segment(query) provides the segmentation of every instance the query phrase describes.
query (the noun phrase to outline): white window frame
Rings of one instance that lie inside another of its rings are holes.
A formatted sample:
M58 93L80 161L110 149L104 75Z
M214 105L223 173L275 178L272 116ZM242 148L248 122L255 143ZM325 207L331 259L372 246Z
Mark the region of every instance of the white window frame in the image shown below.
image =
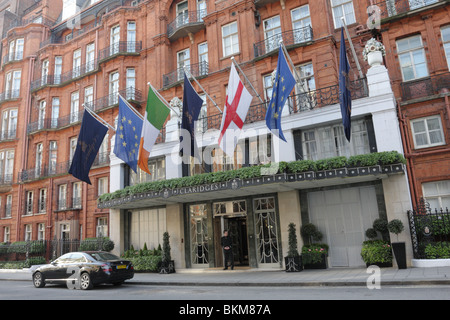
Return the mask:
M119 84L120 76L119 71L115 71L110 73L109 78L109 106L114 105L118 103L118 97L120 82Z
M65 210L67 207L67 184L60 184L58 188L58 210Z
M413 138L414 145L415 149L419 149L432 147L437 146L444 145L446 144L445 139L445 137L442 124L442 120L440 115L434 115L432 116L425 117L421 118L418 118L410 120L411 131ZM441 142L431 143L430 140L430 131L428 127L428 123L427 121L432 119L437 119L439 123L440 128L438 129L433 130L432 132L437 131L439 131L441 136L442 140ZM414 123L418 122L423 121L425 125L425 131L421 132L415 132L414 127ZM422 145L418 145L416 136L424 133L426 134L427 142L429 143Z
M32 239L32 225L30 224L26 224L25 226L24 241L31 241Z
M280 15L276 15L276 16L271 17L263 21L264 35L265 42L266 46L266 52L269 52L279 48L279 41L282 40L282 35L281 22Z
M402 78L404 82L411 81L427 77L429 76L428 63L426 57L425 51L423 47L423 40L421 34L402 39L396 41L397 51L400 68L402 74ZM420 38L420 47L415 47L409 48L401 52L399 48L399 43L409 41L414 38ZM417 67L420 63L415 63L415 54L420 52L424 61L424 65L426 70L426 74L422 76L418 76ZM414 72L413 78L407 79L405 77L404 69L412 66L413 74ZM410 58L411 64L404 64L402 61L403 57Z
M304 29L312 26L310 12L309 8L309 4L307 4L302 6L295 8L291 10L291 15L292 27L294 35L294 43L300 43L311 40L310 34ZM307 12L307 14L302 16L303 11ZM296 18L298 14L299 18ZM303 32L299 32L300 29Z
M136 41L137 30L136 21L128 21L127 24L127 52L131 53L136 52Z
M184 49L177 52L177 59L178 81L183 80L184 78L184 68L190 72L191 61L190 60L190 49L188 48Z
M102 177L98 179L97 186L97 196L100 196L106 193L108 193L109 182L109 178L107 177Z
M234 21L221 27L222 35L222 41L223 57L226 57L238 54L240 52L239 47L239 36L238 32L239 30L238 26L237 21ZM236 26L236 30L232 32L231 31L227 31L227 29L231 29L234 25ZM230 45L226 46L226 42L228 40L230 41ZM229 53L228 51L227 53L227 48L231 48ZM236 45L238 47L235 49Z
M38 226L38 236L37 240L45 240L45 224L43 223L39 223Z
M345 23L348 25L355 23L356 23L355 11L354 7L353 2L352 0L329 0L331 1L331 5L334 24L335 29L341 28L342 24L341 17L346 17L346 16L351 18L351 20L347 19L345 19ZM347 8L349 3L351 3L351 5L352 11L347 12ZM337 11L341 11L343 15L337 16L337 15Z
M71 94L70 114L70 123L74 123L79 121L79 92L77 91Z
M72 186L72 208L81 208L82 206L82 186L81 182L74 182Z
M40 130L44 128L45 122L46 106L46 102L45 100L41 100L39 103L38 120L38 130Z
M55 56L55 60L54 79L54 84L59 84L61 83L61 79L62 69L63 60L62 56Z
M40 213L44 213L46 212L47 200L47 190L46 188L43 188L39 189L38 209L39 214Z
M49 161L48 166L49 170L49 174L56 174L57 162L57 158L58 146L57 141L50 141L49 144Z
M79 77L81 74L81 49L76 49L78 50L74 50L73 55L73 62L72 75L72 79L75 78Z
M36 146L36 150L35 169L35 176L36 178L40 177L42 173L43 161L43 145L42 143L38 143Z
M10 194L6 196L5 213L5 217L7 218L11 218L12 204L12 195Z
M448 25L441 28L441 37L443 45L445 57L446 57L447 64L449 71L450 69L450 25Z
M450 180L444 180L440 181L426 182L422 183L422 189L425 202L426 201L432 205L432 203L437 203L438 206L436 208L430 207L432 210L437 209L437 210L449 208L450 210L450 206L444 204L442 199L446 198L445 202L447 203L450 202L450 189ZM431 192L427 191L429 185L432 185L436 192ZM445 185L448 185L446 190Z
M113 55L119 53L120 49L120 25L116 25L111 28L110 37L110 55Z
M9 226L5 226L3 230L4 230L4 233L3 242L8 243L10 242L10 228Z
M1 138L4 139L13 139L16 137L17 125L18 110L16 109L11 109L3 111Z
M51 128L56 128L58 127L60 104L60 98L58 97L53 97L52 100L52 107L51 124Z
M97 219L96 232L96 237L108 237L108 218L106 217L100 217Z
M86 45L86 72L89 72L94 70L95 68L95 42L93 42Z
M32 215L33 213L33 204L34 192L32 191L27 191L26 194L26 198L25 215Z

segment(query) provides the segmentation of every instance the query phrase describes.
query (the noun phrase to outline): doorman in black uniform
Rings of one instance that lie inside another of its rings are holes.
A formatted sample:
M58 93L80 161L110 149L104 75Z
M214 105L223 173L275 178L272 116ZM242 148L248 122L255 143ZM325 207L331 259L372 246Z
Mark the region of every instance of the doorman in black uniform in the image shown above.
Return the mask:
M221 245L223 248L225 259L225 261L224 266L225 264L224 270L228 270L228 262L231 262L231 270L235 269L234 268L234 261L232 247L232 241L231 236L228 235L228 231L226 229L223 234L225 235L221 238Z

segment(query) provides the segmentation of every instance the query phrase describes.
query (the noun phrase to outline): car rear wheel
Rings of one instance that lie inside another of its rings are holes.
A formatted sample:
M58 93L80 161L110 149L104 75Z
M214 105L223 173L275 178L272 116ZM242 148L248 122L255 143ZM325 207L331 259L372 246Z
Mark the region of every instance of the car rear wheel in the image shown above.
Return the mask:
M93 285L90 276L87 272L85 272L80 275L80 288L83 290L88 290L93 288Z
M43 276L40 272L36 272L33 276L33 283L36 288L41 288L45 286L45 282Z

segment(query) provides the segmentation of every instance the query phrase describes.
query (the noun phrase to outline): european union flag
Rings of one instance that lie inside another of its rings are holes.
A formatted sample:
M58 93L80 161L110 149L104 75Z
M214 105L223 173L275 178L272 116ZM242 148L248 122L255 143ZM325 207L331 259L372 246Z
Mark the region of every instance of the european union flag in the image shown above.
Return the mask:
M280 45L277 68L276 75L272 90L272 95L265 117L267 126L272 132L274 134L286 142L286 140L281 129L281 116L283 108L287 100L289 95L294 87L296 82L287 62L282 49L282 45Z
M116 133L114 152L115 155L122 160L135 172L137 172L137 167L139 150L143 121L135 112L131 110L126 101L119 95L119 112Z
M187 131L184 135L182 134L180 138L180 145L183 156L190 156L195 157L196 153L197 146L195 138L195 121L197 121L203 104L203 100L197 93L192 86L185 73L184 78L183 107L182 122L181 128ZM190 134L190 154L187 153L188 147L189 146L188 141L185 141L187 132Z
M75 152L73 156L71 166L68 172L78 179L87 183L91 184L89 177L89 172L101 145L108 130L105 126L96 119L85 109L83 117L79 135Z
M351 111L352 107L351 98L351 92L349 89L349 74L350 68L346 54L346 50L343 27L341 27L341 38L340 55L339 78L339 99L342 117L345 134L348 141L350 142L351 134Z

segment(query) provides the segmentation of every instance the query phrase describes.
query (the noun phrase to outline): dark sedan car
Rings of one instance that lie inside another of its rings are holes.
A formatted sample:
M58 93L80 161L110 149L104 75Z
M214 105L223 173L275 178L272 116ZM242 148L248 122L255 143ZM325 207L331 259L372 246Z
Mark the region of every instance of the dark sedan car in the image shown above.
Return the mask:
M90 251L86 252L73 252L65 254L49 264L40 266L33 271L32 278L34 286L38 288L42 288L48 283L58 283L67 284L68 288L86 289L90 289L97 284L107 283L117 285L122 284L125 280L133 278L134 274L134 270L130 261L124 260L108 252L96 251Z

